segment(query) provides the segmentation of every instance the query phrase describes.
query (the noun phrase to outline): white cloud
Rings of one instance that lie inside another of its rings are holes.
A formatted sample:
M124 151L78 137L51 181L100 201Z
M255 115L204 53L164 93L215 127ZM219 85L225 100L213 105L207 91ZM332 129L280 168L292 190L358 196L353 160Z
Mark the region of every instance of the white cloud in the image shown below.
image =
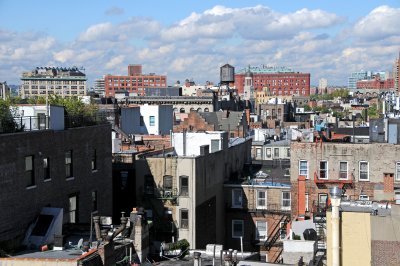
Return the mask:
M107 22L108 23L103 23L94 25L88 28L85 32L81 33L78 40L84 42L96 41L102 38L107 39L112 32L113 32L111 23Z
M57 62L65 63L71 59L75 56L75 52L74 51L70 49L66 49L58 52L54 52L53 55L54 60L59 61Z
M123 63L125 57L122 55L118 55L120 56L113 57L110 61L106 63L105 68L107 69L111 69Z
M394 8L387 6L381 6L372 10L368 15L361 19L355 24L354 28L354 32L355 36L368 41L381 41L384 39L395 36L398 37L400 36L400 8Z

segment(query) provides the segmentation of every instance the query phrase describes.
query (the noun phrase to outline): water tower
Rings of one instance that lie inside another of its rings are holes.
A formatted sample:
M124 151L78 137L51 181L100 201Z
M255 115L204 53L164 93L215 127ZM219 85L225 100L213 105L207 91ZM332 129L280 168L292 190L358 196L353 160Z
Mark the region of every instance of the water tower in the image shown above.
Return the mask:
M234 83L235 79L234 78L235 73L234 72L234 67L228 64L226 64L220 67L220 85L225 85L229 88L229 84Z

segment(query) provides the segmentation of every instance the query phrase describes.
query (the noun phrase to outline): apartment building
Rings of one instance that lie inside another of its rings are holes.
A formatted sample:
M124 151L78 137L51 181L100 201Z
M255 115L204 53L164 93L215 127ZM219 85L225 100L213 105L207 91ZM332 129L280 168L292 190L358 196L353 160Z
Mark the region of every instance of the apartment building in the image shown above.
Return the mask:
M155 73L143 74L141 65L128 65L128 76L120 75L113 75L109 74L104 76L105 92L105 97L114 97L116 92L122 91L123 92L127 92L131 95L136 96L145 96L145 88L167 87L167 77L164 75L156 75Z
M171 136L173 140L172 144L175 148L166 149L142 154L136 160L136 172L138 195L138 205L144 206L148 215L153 222L154 233L156 240L170 242L174 240L187 239L191 249L205 248L208 243L223 243L225 236L225 221L223 183L232 178L237 178L241 173L245 163L250 163L250 153L251 139L245 139L230 141L226 132L220 132L186 133L175 133Z
M272 67L263 65L262 66L254 67L250 66L241 70L235 74L235 86L241 96L244 92L245 83L250 81L255 92L262 91L266 86L272 95L283 96L295 95L304 96L310 96L310 73L302 73L296 72L289 68L285 67Z
M52 119L51 126L45 130L36 129L32 131L13 133L4 133L0 135L0 207L1 211L0 232L0 243L7 243L11 246L18 246L24 238L27 229L37 218L43 207L62 208L63 225L79 223L89 224L91 217L91 212L95 211L105 216L112 214L112 206L111 149L111 127L107 124L97 124L89 126L82 125L74 128L61 128L56 126L63 125L64 113L60 114L59 118L63 122L57 123L56 112L52 112Z
M348 143L321 142L315 143L291 142L291 166L292 202L292 215L302 219L310 216L314 207L320 207L324 208L329 204L328 189L333 186L340 186L344 191L342 197L351 200L392 201L397 197L400 197L400 162L397 155L400 154L400 145L385 143L356 144Z
M21 98L37 97L41 96L46 97L49 95L54 95L62 97L67 97L82 96L86 95L86 75L83 70L76 67L69 68L57 67L37 67L33 70L22 74L21 81L22 83L20 92Z
M259 252L263 256L265 256L267 262L278 262L282 251L281 240L286 238L287 234L286 227L290 220L291 200L290 184L275 182L271 182L271 178L261 178L255 176L250 179L246 179L227 182L224 184L224 188L226 212L226 221L225 246L234 249L240 250L242 244L245 251Z

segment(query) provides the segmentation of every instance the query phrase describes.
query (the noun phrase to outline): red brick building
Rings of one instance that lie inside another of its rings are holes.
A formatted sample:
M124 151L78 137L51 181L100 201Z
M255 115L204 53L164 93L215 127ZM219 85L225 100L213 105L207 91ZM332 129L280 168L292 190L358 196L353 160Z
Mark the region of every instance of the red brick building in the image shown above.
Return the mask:
M104 76L105 86L105 97L114 97L116 91L125 91L131 93L135 93L139 96L145 95L145 88L152 88L167 87L167 77L164 75L157 75L154 73L146 74L142 74L142 65L128 65L128 76L108 75Z
M236 74L235 75L235 86L239 94L243 94L244 90L246 72L250 71L252 74L252 84L255 90L255 92L260 91L264 88L268 88L271 95L291 95L310 96L310 73L303 73L295 72L290 69L286 68L282 68L261 66L262 67L250 67Z
M379 75L376 75L374 79L368 80L363 80L357 81L356 85L357 89L370 89L383 90L394 89L395 86L394 79L391 79L381 80Z

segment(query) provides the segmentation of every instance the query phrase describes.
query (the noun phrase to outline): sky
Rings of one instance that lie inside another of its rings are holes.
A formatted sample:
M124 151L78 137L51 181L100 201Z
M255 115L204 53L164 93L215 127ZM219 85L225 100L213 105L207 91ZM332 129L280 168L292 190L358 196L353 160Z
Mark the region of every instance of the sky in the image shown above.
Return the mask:
M296 71L311 73L311 83L317 85L320 78L327 78L330 85L347 85L347 78L351 72L362 70L391 71L394 60L400 55L400 0L393 1L359 0L345 1L313 0L295 1L291 0L269 1L235 0L223 1L199 0L140 0L80 0L59 1L39 0L34 1L18 0L0 0L0 81L5 81L9 84L19 84L22 72L31 70L38 66L84 67L90 87L94 80L106 74L127 75L127 64L143 64L143 72L167 75L168 84L172 85L178 80L193 79L198 85L209 81L219 83L219 67L227 63L234 65L237 71L249 65L256 66L265 65L290 67Z

